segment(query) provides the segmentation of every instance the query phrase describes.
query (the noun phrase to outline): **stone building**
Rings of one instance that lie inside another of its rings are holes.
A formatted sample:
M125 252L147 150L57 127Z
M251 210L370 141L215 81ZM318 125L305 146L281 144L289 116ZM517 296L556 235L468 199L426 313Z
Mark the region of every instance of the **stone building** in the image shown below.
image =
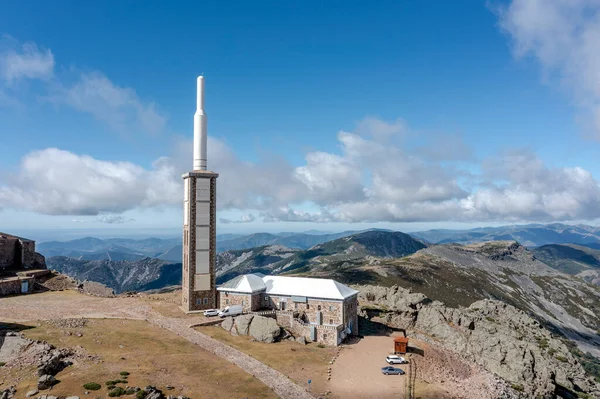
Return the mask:
M41 255L35 252L35 241L3 233L0 233L0 296L33 292L35 278L47 273L45 262L45 258Z
M265 276L254 274L240 275L218 287L220 308L224 308L231 305L242 305L244 312L253 312L264 313L270 311L275 314L279 324L291 330L297 335L304 335L309 341L318 342L332 346L337 346L349 335L358 335L358 320L357 316L358 308L357 291L334 280L328 279L278 276Z

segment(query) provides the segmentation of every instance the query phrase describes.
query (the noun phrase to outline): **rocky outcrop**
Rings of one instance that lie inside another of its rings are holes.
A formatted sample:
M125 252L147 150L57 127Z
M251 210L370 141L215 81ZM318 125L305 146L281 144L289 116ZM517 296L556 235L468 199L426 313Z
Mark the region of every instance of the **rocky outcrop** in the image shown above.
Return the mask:
M50 388L57 383L57 382L54 376L50 375L42 375L40 378L39 376L37 388L40 390L45 390Z
M281 328L274 319L261 316L255 316L252 321L249 327L249 334L256 340L260 342L264 342L269 343L275 342L281 333Z
M223 329L233 334L245 335L249 335L258 342L272 343L276 341L281 337L282 329L274 319L258 315L248 314L235 317L229 317L224 320L221 325Z
M422 294L416 294L396 286L390 288L370 286L359 287L359 299L362 306L361 314L374 321L381 322L389 326L407 330L409 334L458 353L464 358L481 366L512 384L514 388L530 397L552 398L555 393L563 390L600 397L600 385L587 375L578 361L572 355L562 340L525 313L503 302L491 300L476 301L468 308L459 309L446 307L442 302L430 300Z

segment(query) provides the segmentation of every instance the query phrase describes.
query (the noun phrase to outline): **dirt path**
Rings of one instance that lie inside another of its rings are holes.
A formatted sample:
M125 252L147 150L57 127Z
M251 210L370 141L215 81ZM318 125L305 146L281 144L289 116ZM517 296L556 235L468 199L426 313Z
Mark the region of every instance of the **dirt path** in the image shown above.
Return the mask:
M0 299L0 320L15 323L30 321L69 318L119 318L145 320L155 325L170 331L214 354L229 361L260 380L282 398L299 399L313 399L313 396L283 374L238 350L224 344L200 332L188 327L203 317L191 317L181 318L164 316L153 310L151 306L136 298L102 298L92 297L69 291L39 294L4 298Z

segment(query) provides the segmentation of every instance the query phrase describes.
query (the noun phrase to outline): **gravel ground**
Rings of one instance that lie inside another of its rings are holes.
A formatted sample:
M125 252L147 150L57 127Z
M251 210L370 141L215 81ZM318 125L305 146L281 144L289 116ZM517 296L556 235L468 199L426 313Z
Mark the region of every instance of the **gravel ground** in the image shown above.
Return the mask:
M190 328L190 326L204 320L204 316L192 316L184 318L166 317L156 312L148 305L136 298L119 297L115 298L102 298L89 296L70 291L62 291L10 297L0 299L0 320L13 323L42 320L85 318L119 318L145 320L153 324L170 331L236 365L260 380L282 398L299 399L313 399L312 395L281 373L269 367L255 359L200 332Z

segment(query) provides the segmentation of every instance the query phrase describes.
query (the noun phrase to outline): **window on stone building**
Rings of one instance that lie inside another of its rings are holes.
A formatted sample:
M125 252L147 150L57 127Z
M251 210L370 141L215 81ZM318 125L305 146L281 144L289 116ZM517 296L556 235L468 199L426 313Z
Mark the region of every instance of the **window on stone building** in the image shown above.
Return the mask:
M245 304L245 300L242 300L242 301L241 305L244 306Z
M323 340L326 340L327 338L327 334L323 334Z
M329 311L333 311L333 307L331 304L329 307Z
M306 307L307 311L310 307L310 306L307 302Z
M226 305L229 305L229 299L225 299L227 300L225 301Z
M317 310L320 311L321 311L321 305L318 305L318 306Z
M197 298L196 301L196 305L201 305L201 298Z
M204 298L203 302L204 302L205 305L208 304L208 298Z
M333 319L329 319L329 324L333 325Z

